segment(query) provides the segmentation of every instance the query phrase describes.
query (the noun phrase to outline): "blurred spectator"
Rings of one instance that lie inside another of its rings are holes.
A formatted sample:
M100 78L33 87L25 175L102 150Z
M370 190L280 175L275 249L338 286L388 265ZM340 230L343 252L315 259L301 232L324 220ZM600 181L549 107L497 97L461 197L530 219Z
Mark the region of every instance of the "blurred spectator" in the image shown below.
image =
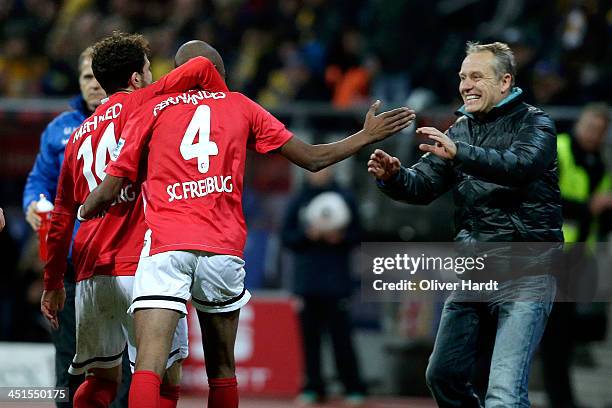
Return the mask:
M368 68L363 65L363 37L357 29L349 28L341 33L341 39L332 45L325 75L327 84L332 88L332 102L335 107L340 108L345 108L366 103L369 96L369 89L371 74Z
M277 57L281 64L279 68L270 72L266 86L260 92L258 96L259 101L264 105L272 107L277 107L296 99L309 100L323 100L328 99L328 93L324 84L322 77L315 77L315 74L307 67L304 55L296 43L291 41L286 41L280 45L277 51Z
M301 322L306 365L305 382L300 400L308 404L324 401L328 391L322 374L321 359L321 345L324 334L329 333L333 345L336 367L348 403L359 404L363 402L365 389L360 377L358 364L351 337L351 323L349 304L353 283L351 279L350 256L351 249L360 242L360 223L355 201L351 193L339 187L333 179L332 170L328 168L317 173L309 173L305 185L289 203L282 232L282 243L294 253L294 291L302 300Z
M526 79L531 81L532 86L531 91L534 104L541 105L560 105L575 104L577 95L572 93L568 86L568 81L561 70L561 67L553 62L544 60L537 63L532 72L532 77Z
M2 45L2 52L0 55L0 94L13 97L30 97L41 93L40 81L47 67L46 61L43 57L32 52L28 29L22 21L14 21L5 25L3 31L4 41Z
M266 30L254 28L250 28L245 31L242 37L241 43L241 47L238 53L234 70L230 72L232 88L251 95L258 92L265 85L266 77L269 69L268 65L273 57L274 47L273 40L273 35Z
M2 208L0 208L0 232L4 229L5 225L5 221L4 214Z
M400 105L406 100L410 92L412 84L411 68L420 62L415 48L424 46L421 44L417 44L415 40L419 26L417 21L420 16L415 15L410 2L399 0L381 1L370 1L368 32L369 48L374 58L372 64L374 73L372 94L374 98L379 99L391 105Z
M562 19L561 32L562 65L564 65L568 82L572 87L572 92L575 96L573 103L578 104L600 99L609 99L612 94L612 87L609 83L611 70L610 65L612 61L610 50L611 23L609 15L612 10L611 2L585 1L570 2Z
M565 221L563 227L565 242L574 242L599 241L605 238L606 233L597 222L598 217L608 211L612 211L612 180L606 169L602 155L602 151L609 128L609 114L607 104L593 103L584 107L572 132L558 135L558 155L560 174L560 179L559 183L563 202L563 213Z
M541 344L541 353L543 365L544 384L551 406L557 408L573 408L577 406L572 384L570 372L576 340L602 340L605 336L607 316L604 309L593 303L585 305L582 317L577 314L576 303L566 301L576 299L576 288L593 287L597 285L597 271L594 256L584 242L594 242L604 240L611 225L602 225L597 221L602 214L612 214L612 180L606 169L601 152L608 131L609 119L608 107L604 104L591 104L584 107L571 133L559 134L557 138L559 171L559 182L564 220L563 228L565 243L571 245L566 248L565 262L570 266L568 276L558 276L558 287L557 300L566 300L556 302L553 307ZM582 245L570 246L574 243L582 243Z

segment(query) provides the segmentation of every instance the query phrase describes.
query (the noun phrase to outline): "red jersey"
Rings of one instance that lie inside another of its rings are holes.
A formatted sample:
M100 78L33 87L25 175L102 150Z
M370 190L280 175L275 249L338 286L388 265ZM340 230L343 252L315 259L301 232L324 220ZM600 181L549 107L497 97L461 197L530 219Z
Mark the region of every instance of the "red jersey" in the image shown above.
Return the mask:
M213 90L227 90L226 86L211 62L207 58L199 57L188 62L149 86L130 93L120 92L114 94L98 107L92 116L85 120L71 136L65 149L65 158L60 174L51 227L47 241L49 258L45 267L45 289L61 288L77 208L105 176L105 169L111 155L117 147L120 134L129 116L154 96L173 91L187 90L197 86ZM139 183L126 183L104 217L81 224L75 237L73 249L73 257L77 282L95 275L133 275L136 269L145 233L144 217Z
M109 163L106 173L134 181L138 179L141 156L148 151L146 169L140 168L141 173L147 174L142 189L145 205L145 221L152 232L150 254L174 250L201 250L215 253L242 256L246 237L246 227L241 204L245 163L247 147L263 153L279 148L293 136L284 125L256 103L237 92L221 92L191 91L184 93L157 97L146 104L128 122L122 135L118 157Z

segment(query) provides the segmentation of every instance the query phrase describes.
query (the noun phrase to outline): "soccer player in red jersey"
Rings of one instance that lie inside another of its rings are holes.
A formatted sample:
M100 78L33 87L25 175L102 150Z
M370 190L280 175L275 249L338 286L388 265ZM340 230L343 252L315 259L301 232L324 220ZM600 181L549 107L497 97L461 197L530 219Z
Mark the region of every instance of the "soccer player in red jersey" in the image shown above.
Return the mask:
M414 112L404 107L375 116L379 101L367 113L363 130L336 143L312 146L299 140L268 112L242 94L235 92L190 91L156 97L143 106L129 121L107 170L107 177L79 209L80 217L86 219L104 209L123 185L145 178L142 188L148 230L134 285L133 301L130 311L134 313L138 354L130 394L130 408L157 407L158 388L164 371L164 358L170 350L172 334L180 318L187 313L186 304L190 297L200 320L210 390L208 408L233 408L239 405L233 352L240 308L249 301L250 295L244 284L243 250L247 232L241 205L244 169L247 147L262 153L277 151L299 166L316 171L354 154L363 146L383 139L409 125L414 118ZM212 47L200 41L192 41L182 46L176 56L177 65L195 55L205 55L224 74L222 58Z
M78 206L105 177L104 171L110 156L117 146L120 134L130 114L154 96L162 93L192 89L199 86L206 89L227 90L225 84L210 61L204 58L194 59L152 84L147 42L142 36L117 33L95 44L91 62L96 78L109 96L96 110L72 135L66 147L65 158L60 176L48 241L49 258L44 271L44 291L41 301L42 313L57 327L57 311L62 308L65 297L63 286L63 274ZM87 373L86 381L77 389L74 398L74 407L107 407L114 399L120 379L120 361L127 342L131 361L135 361L132 321L126 311L131 304L134 275L142 247L145 230L144 215L139 183L127 183L116 196L105 217L83 224L75 237L73 255L77 277L76 300L77 343L75 356L69 370L70 374ZM172 341L173 347L163 361L169 367L187 356L187 325L183 319ZM176 363L166 379L171 384L162 388L163 407L177 406L180 368Z

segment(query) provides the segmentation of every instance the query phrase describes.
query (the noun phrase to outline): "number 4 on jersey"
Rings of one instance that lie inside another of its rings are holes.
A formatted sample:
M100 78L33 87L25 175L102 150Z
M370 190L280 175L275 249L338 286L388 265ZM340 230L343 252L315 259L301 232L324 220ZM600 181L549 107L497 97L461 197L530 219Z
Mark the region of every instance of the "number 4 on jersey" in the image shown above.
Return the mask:
M200 105L196 110L188 126L180 145L180 151L183 158L188 161L197 158L198 164L198 170L202 173L206 173L209 169L209 157L218 154L218 148L216 143L210 141L210 132L211 118L210 107L206 105ZM194 143L196 134L199 134L199 143Z

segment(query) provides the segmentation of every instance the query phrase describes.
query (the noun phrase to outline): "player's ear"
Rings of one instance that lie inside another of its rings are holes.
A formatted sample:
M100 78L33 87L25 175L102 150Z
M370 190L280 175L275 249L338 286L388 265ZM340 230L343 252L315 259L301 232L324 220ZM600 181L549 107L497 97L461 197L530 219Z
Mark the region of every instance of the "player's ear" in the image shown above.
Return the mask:
M138 89L142 87L142 76L141 74L137 72L133 72L130 77L128 85L135 89Z

